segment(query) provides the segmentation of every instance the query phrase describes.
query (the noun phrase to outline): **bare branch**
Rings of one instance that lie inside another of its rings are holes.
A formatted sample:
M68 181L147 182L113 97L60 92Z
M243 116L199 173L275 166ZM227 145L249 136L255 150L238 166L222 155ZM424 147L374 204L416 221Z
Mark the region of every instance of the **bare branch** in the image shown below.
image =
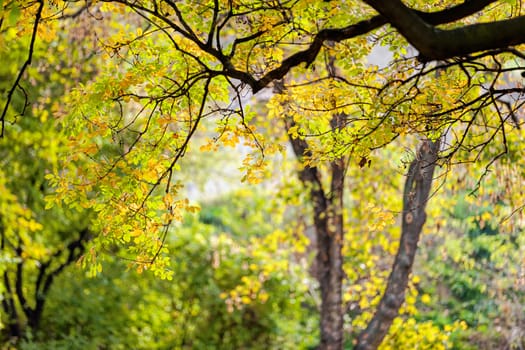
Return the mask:
M0 137L4 136L5 123L5 119L14 93L20 83L21 79L29 65L31 64L34 51L34 47L36 39L38 27L41 19L44 4L44 0L38 0L37 2L39 5L36 13L28 52L28 56L26 60L21 67L15 80L8 93L6 102L3 109L2 113L0 117L1 122L0 133Z

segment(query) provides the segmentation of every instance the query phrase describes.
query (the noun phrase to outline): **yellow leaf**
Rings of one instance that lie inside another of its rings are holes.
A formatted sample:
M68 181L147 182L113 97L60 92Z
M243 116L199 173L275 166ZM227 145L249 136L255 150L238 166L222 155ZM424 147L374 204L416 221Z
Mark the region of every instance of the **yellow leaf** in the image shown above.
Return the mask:
M258 298L261 303L265 303L269 298L269 294L265 292L261 292L260 294L259 292Z
M130 234L132 237L136 237L141 235L143 232L143 231L139 229L137 229L133 230Z

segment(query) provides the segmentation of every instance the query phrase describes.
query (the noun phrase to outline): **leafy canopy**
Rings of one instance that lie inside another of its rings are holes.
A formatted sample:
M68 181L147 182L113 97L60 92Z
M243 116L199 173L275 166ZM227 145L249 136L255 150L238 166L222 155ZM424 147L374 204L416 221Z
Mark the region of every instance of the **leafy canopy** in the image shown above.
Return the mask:
M207 151L222 147L242 145L252 148L243 161L244 180L257 183L266 175L268 157L284 150L277 133L267 134L284 115L292 117L296 125L289 130L292 137L312 140L304 165L317 165L324 160L350 155L356 163L368 164L371 151L412 133L435 139L446 133L448 139L442 150L442 162L466 162L484 158L487 165L518 146L508 141L520 138L517 115L522 103L521 73L523 60L519 39L511 30L523 20L518 3L506 1L441 2L437 5L415 1L409 3L365 1L209 1L187 2L161 1L106 1L81 4L71 1L40 1L29 2L7 1L3 10L2 40L22 43L28 46L30 63L34 39L61 43L56 26L70 27L80 17L88 33L79 34L82 43L94 42L90 49L96 60L98 76L78 82L62 99L55 114L68 138L68 150L62 156L63 165L47 177L57 189L47 205L83 206L97 212L97 227L101 232L87 261L96 261L96 252L118 245L125 247L140 269L151 268L162 277L169 278L166 255L169 248L164 242L170 226L180 223L185 213L199 210L181 194L182 183L177 181L180 160L188 151L198 151L189 141L200 132L213 135L200 150ZM281 93L271 96L265 118L258 118L250 106L249 93L269 93L269 87ZM386 66L378 66L369 58L383 45L391 51L392 61ZM7 102L1 122L12 122L19 110ZM330 122L335 113L343 121L336 129ZM19 92L17 77L9 96ZM420 33L404 23L416 23ZM18 70L20 77L27 67L25 63ZM457 34L462 41L458 52Z

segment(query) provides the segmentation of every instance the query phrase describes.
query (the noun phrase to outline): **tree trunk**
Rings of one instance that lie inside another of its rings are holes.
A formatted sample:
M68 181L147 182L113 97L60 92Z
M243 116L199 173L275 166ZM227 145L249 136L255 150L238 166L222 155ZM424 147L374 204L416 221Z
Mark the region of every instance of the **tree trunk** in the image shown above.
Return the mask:
M330 162L331 178L329 195L323 188L320 173L317 168L305 166L299 173L300 179L305 186L310 189L310 198L313 204L313 218L317 242L316 269L316 277L319 282L321 293L320 328L321 338L318 350L341 350L343 346L343 319L342 300L343 262L342 254L343 238L343 191L345 167L345 160L341 158ZM300 161L309 151L305 140L289 138L295 154ZM287 130L294 125L293 120L286 120Z
M425 209L429 196L439 149L439 141L433 142L425 139L420 147L415 158L410 165L405 184L403 197L402 232L399 248L388 280L386 289L375 314L365 330L359 336L355 350L374 350L381 344L405 299L405 293L408 283L408 278L411 271L421 231L426 219Z
M343 195L344 173L344 162L341 158L331 163L331 190L329 200L329 205L326 211L327 220L325 228L316 227L318 242L318 265L322 267L318 276L320 284L322 300L321 309L321 340L320 349L342 349L344 337L343 331L342 288L342 282L344 277L342 252L343 242Z
M343 322L342 299L342 282L344 277L342 252L343 238L343 218L342 214L343 202L344 164L343 160L337 160L331 163L331 191L328 200L328 206L323 210L327 220L323 220L324 225L320 225L319 220L314 220L317 238L317 256L318 278L321 291L321 307L320 320L321 338L320 349L338 350L343 348Z
M6 290L5 294L2 301L2 307L8 318L7 323L8 333L8 337L12 339L19 339L22 334L19 315L14 302L12 293L10 283L7 272L4 272L3 277L4 286Z

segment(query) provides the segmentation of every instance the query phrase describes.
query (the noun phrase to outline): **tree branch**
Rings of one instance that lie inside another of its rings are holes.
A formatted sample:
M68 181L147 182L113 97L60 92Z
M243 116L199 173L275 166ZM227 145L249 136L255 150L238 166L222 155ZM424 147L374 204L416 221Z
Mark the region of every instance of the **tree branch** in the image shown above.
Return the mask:
M405 5L399 0L382 1L378 0L364 0L377 11L409 41L420 53L421 61L439 60L466 55L481 51L511 46L525 43L525 36L522 32L522 28L525 27L525 15L506 20L462 26L456 29L446 30L435 28L436 23L430 21Z
M336 29L324 29L318 32L309 47L305 50L296 53L284 60L280 66L269 72L255 83L254 85L250 84L254 93L259 91L273 81L283 78L292 68L304 63L308 66L315 60L325 41L333 41L338 42L363 35L384 25L390 20L387 16L379 15L342 28ZM424 20L434 25L450 23L466 17L480 11L495 0L474 0L472 1L467 1L451 8L431 13L416 11L411 11L420 21Z
M32 60L37 33L38 26L40 22L42 14L44 4L44 0L38 0L37 2L39 5L35 18L29 49L28 56L26 60L20 69L15 81L11 87L8 93L7 99L2 112L0 116L1 125L0 130L0 138L4 136L5 120L14 92L19 85L21 79L27 68L31 64Z
M19 260L16 265L16 272L15 291L20 304L24 312L27 313L29 306L25 297L23 286L23 282L24 276L23 277L24 264L24 260L22 256L22 243L20 239L16 248L16 253Z
M426 217L425 207L428 201L440 144L439 140L434 142L425 139L420 147L415 158L411 163L408 172L403 195L402 232L398 251L388 280L386 289L375 314L365 330L359 336L355 350L372 350L378 347L386 335L392 323L405 299L405 293L408 283L408 278L411 271L419 239Z
M78 259L85 249L84 243L90 239L90 232L87 228L79 231L79 237L68 244L66 248L68 253L65 261L61 263L54 269L47 274L47 270L53 261L53 260L57 259L64 253L65 249L60 249L52 255L48 261L40 266L37 281L35 287L35 307L27 314L29 327L34 330L38 329L38 328L45 304L47 294L55 278L68 266Z

